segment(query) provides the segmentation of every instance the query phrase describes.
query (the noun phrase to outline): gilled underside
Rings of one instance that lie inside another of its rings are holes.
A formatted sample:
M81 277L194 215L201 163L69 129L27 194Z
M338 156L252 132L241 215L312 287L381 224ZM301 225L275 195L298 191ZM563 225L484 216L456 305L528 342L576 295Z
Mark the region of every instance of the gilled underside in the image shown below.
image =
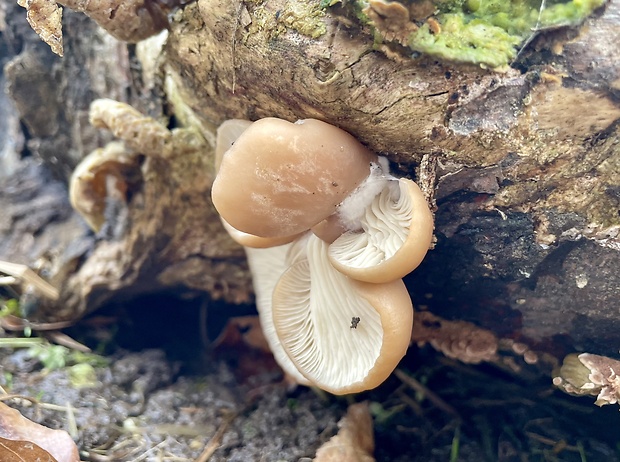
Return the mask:
M407 185L395 179L375 197L371 204L366 210L360 221L361 230L348 232L339 237L329 248L330 258L348 266L360 268L375 266L392 257L402 246L408 235L413 212L413 207L406 190Z
M307 246L305 257L300 258L285 272L276 286L273 297L273 320L283 346L298 368L310 381L329 391L348 387L364 380L377 361L383 342L383 332L380 315L368 301L360 296L351 284L350 279L334 269L327 258L327 244L312 234L301 245Z

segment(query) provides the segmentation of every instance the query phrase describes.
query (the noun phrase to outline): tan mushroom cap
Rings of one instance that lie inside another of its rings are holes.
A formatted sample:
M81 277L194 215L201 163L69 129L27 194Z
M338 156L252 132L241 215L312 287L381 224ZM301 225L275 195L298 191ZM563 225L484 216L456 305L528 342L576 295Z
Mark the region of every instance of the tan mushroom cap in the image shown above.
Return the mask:
M353 280L337 271L330 264L327 257L327 243L310 233L307 238L293 244L288 257L292 264L279 280L273 292L273 322L282 346L299 371L312 383L333 394L343 394L359 392L376 387L389 376L405 353L409 345L413 321L413 311L410 297L401 279L384 284L371 284ZM303 253L295 247L300 245L306 246Z
M230 119L223 122L217 129L214 164L215 172L218 172L225 152L230 149L239 137L253 122L242 119ZM235 228L220 216L220 219L225 229L234 241L245 247L264 249L289 243L296 239L300 234L272 238L270 237L261 237L240 231Z
M318 120L310 119L292 123L280 119L266 118L255 122L246 129L224 156L217 176L212 188L213 203L222 217L237 230L254 235L264 237L290 236L305 231L333 213L338 205L369 175L369 164L376 161L376 156L359 143L354 137L339 128Z
M402 278L421 263L431 244L434 226L432 213L420 188L410 179L395 180L376 197L361 220L362 232L347 232L334 241L329 248L329 259L333 266L339 271L357 280L376 283L381 283Z
M214 160L215 172L218 173L224 155L233 145L239 137L253 122L242 119L229 119L219 125L216 131L216 142Z
M245 247L260 249L264 249L272 247L284 245L289 243L300 237L302 233L291 236L265 237L256 236L248 233L245 233L234 228L222 218L220 217L223 226L233 240L239 244Z

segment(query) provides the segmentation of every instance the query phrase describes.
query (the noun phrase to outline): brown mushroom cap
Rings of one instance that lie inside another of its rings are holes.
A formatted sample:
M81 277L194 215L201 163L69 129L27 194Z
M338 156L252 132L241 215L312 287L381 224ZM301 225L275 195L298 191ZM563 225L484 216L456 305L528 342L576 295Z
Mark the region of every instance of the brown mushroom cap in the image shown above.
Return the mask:
M253 122L241 119L231 119L223 122L217 129L215 152L214 161L215 172L218 172L224 155L234 144L239 137ZM258 248L262 249L286 244L291 242L299 236L299 234L291 236L267 237L261 237L237 230L224 219L225 218L219 217L225 229L234 241L245 247Z
M310 119L292 123L280 119L266 118L258 121L249 126L225 154L212 189L213 203L222 217L237 230L263 237L294 235L310 228L335 212L336 208L369 174L370 162L376 162L377 157L359 143L354 137L339 128L318 120Z
M252 121L241 119L230 119L225 121L217 128L216 135L216 143L214 157L214 162L215 172L218 173L224 155L234 144L239 137L248 127L252 125Z

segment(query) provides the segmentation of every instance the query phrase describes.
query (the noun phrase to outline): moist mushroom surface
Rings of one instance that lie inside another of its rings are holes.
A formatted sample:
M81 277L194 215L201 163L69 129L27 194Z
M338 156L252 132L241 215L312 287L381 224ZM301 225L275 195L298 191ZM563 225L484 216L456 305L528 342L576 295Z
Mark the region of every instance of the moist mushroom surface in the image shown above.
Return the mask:
M305 231L332 214L336 208L369 174L371 162L376 162L377 157L369 151L347 132L319 120L309 119L293 123L281 119L265 118L251 124L224 155L212 189L213 202L220 215L237 230L263 237L272 237L292 235Z
M366 209L360 220L360 231L348 231L335 240L329 247L329 259L336 269L345 274L358 280L370 282L385 282L403 277L417 267L422 261L431 243L433 231L433 217L422 191L413 181L401 178L391 180Z
M218 129L215 166L218 173L212 189L213 201L229 234L245 248L252 273L261 325L276 360L288 375L304 385L315 385L334 394L354 393L374 388L387 378L407 351L413 324L413 309L408 292L401 278L420 263L430 244L433 229L432 216L424 196L415 183L390 176L388 159L371 154L348 133L318 120L304 120L295 124L279 119L263 119L253 123L240 120L228 121Z

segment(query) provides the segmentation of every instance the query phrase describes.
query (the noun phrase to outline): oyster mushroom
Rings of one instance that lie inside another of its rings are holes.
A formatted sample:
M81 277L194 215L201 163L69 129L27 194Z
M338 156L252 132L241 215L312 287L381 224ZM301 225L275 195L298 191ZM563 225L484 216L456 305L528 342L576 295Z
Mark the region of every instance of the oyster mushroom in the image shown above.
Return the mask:
M262 330L266 340L276 361L283 371L298 384L311 385L309 381L302 375L284 350L275 330L272 313L272 296L274 287L286 268L285 258L291 244L259 249L253 248L245 248L248 263L252 276L256 305Z
M370 206L365 208L363 216L359 219L360 231L348 231L336 239L329 247L329 260L337 270L355 279L362 281L380 283L402 278L421 263L431 243L433 232L433 217L423 193L413 181L403 178L390 180L388 185L375 197Z
M216 172L218 172L224 155L234 144L239 137L253 122L241 119L230 119L222 123L218 128L216 134L216 140L214 166ZM283 245L291 242L299 236L298 234L292 236L270 237L261 237L238 230L228 223L221 215L220 219L224 227L233 240L245 247L256 248L266 248Z
M252 125L252 121L241 119L230 119L225 121L217 127L216 134L215 158L214 160L215 172L218 172L224 155L234 144L244 131Z
M312 384L335 394L358 392L376 387L390 375L408 348L413 322L412 304L401 277L419 264L429 246L432 235L432 216L420 189L410 180L399 181L390 175L387 159L373 155L347 133L317 120L306 120L294 124L278 119L263 119L257 122L229 121L218 130L215 167L219 170L212 189L212 198L226 229L236 241L244 245L253 276L260 320L275 357L284 370L300 383ZM248 247L279 246L272 249L253 249ZM343 259L339 251L351 252ZM329 257L332 242L334 258Z
M327 256L328 244L310 232L306 237L295 242L292 246L287 259L291 263L274 288L272 304L274 326L282 346L296 367L309 381L323 389L335 394L344 394L364 391L376 387L390 375L408 348L413 322L413 310L408 292L401 279L382 284L371 284L353 280L334 269Z
M220 217L221 222L231 238L244 247L245 252L252 277L256 305L262 330L274 358L286 375L298 384L309 385L308 381L297 369L283 349L275 331L272 316L272 295L274 286L286 268L285 258L292 242L298 236L288 236L272 238L261 237L239 231ZM253 122L237 119L232 119L224 122L217 129L215 152L215 171L218 172L224 154L234 143L238 138Z
M274 118L265 118L251 124L224 155L212 189L213 203L222 217L237 230L262 237L291 236L307 230L335 212L337 207L369 174L369 165L377 161L377 157L360 144L354 137L339 128L315 119L308 119L294 123Z

